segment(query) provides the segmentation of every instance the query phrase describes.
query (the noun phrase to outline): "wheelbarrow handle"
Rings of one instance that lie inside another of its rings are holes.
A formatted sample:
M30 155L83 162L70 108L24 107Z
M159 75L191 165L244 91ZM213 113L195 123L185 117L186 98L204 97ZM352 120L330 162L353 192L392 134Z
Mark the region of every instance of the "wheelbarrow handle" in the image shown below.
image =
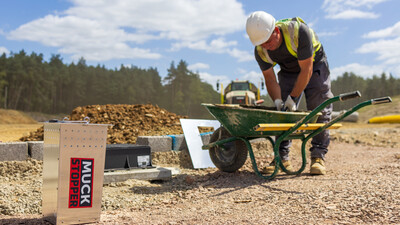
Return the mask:
M353 92L352 92L341 94L339 96L340 101L344 101L350 99L358 97L361 97L361 93L359 91L355 91Z
M388 103L392 102L392 99L388 96L386 97L376 98L371 100L371 104L374 105L386 103Z

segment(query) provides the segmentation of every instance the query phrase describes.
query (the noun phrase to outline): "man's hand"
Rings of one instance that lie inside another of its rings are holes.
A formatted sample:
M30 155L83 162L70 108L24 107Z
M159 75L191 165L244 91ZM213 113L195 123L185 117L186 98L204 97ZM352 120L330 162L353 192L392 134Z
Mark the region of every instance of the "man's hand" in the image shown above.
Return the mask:
M274 102L277 109L277 111L281 111L284 105L283 101L280 99L275 99L275 101Z
M292 112L297 110L297 107L295 102L290 95L289 95L286 100L284 104L285 109L287 109L287 110Z

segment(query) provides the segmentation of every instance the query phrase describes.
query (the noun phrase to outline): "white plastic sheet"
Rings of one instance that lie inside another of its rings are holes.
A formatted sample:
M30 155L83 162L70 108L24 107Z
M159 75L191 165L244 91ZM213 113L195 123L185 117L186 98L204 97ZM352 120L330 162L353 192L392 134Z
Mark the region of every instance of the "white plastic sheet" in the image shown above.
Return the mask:
M215 167L210 158L208 150L202 150L202 146L209 143L203 143L198 127L213 127L216 131L220 126L219 121L215 120L190 119L180 119L181 124L192 162L194 168L202 168Z

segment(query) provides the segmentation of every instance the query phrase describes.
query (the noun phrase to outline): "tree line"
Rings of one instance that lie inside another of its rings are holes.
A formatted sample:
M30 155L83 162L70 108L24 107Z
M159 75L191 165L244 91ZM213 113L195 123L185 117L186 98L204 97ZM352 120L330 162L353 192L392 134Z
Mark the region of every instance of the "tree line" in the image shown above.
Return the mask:
M395 96L400 94L400 79L396 79L391 73L389 76L385 73L383 73L379 76L375 75L371 78L366 79L351 72L345 72L343 75L332 81L332 91L335 96L339 94L344 93L355 91L359 90L362 96L359 98L342 102L335 103L334 106L335 111L348 109L363 101L376 98L390 96Z
M121 65L120 69L108 69L103 66L88 66L82 57L77 63L64 64L60 55L52 55L49 62L44 61L43 55L34 53L28 54L23 50L18 53L11 53L8 58L4 53L0 58L0 89L2 93L0 97L0 107L30 112L40 112L50 114L56 114L60 113L69 114L75 107L96 104L149 104L157 105L170 111L182 115L186 115L190 117L203 117L209 114L200 103L218 103L219 95L210 84L201 81L199 75L188 70L187 63L181 60L176 66L172 61L165 80L161 78L156 68L143 69L133 66L129 67Z
M12 53L7 57L5 53L0 56L0 107L30 112L40 112L50 114L56 114L60 113L69 114L75 107L96 104L154 104L180 115L186 115L192 118L210 118L208 113L201 103L220 103L220 94L215 91L211 85L201 80L198 74L188 70L186 61L180 60L177 65L172 61L166 77L162 79L156 68L141 69L135 66L122 66L118 69L109 69L104 66L89 66L82 57L77 63L65 64L59 55L52 55L47 63L43 58L43 54L37 54L33 52L29 55L22 49L19 53ZM366 79L353 73L345 73L332 82L332 90L335 95L352 91L359 90L364 96L360 99L343 102L334 106L336 110L346 109L353 106L357 101L386 96L392 96L400 94L400 80L384 73L379 76L374 76ZM270 98L263 95L264 100ZM266 101L268 105L273 101Z

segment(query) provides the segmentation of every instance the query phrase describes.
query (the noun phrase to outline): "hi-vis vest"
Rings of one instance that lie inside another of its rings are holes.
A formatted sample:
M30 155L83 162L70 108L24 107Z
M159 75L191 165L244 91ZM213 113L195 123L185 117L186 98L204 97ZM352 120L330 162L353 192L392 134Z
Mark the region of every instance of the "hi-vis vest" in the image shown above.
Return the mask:
M276 26L280 28L282 32L284 37L284 41L288 50L290 54L297 58L297 54L299 34L299 28L301 23L307 24L299 17L294 17L296 18L284 19L280 20L276 22ZM258 53L262 60L275 66L277 64L269 56L267 50L260 45L256 47ZM321 45L318 39L313 30L309 27L312 37L312 41L314 50L313 55L313 59L316 52L320 49Z

